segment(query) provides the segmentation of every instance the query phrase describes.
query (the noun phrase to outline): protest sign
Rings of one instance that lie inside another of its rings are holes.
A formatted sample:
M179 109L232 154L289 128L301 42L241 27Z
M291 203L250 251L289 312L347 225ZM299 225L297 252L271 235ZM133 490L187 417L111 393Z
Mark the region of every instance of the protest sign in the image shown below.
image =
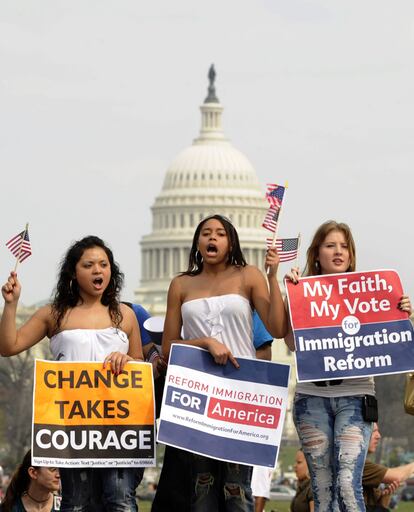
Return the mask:
M129 362L119 375L112 374L109 364L104 370L102 363L80 362L55 362L36 360L33 403L32 452L33 464L44 466L73 467L138 467L155 465L155 452L154 411L152 365L148 363Z
M276 463L288 398L288 385L290 366L264 361L237 357L241 369L237 369L229 362L223 366L215 363L209 352L199 348L176 344L172 346L166 379L158 433L158 441L166 444L220 460L269 467L274 467Z
M374 270L376 271L334 274L301 278L296 285L286 279L286 287L289 303L291 322L295 339L297 376L299 382L349 378L407 372L414 369L413 329L407 314L397 307L403 293L398 273L392 270Z

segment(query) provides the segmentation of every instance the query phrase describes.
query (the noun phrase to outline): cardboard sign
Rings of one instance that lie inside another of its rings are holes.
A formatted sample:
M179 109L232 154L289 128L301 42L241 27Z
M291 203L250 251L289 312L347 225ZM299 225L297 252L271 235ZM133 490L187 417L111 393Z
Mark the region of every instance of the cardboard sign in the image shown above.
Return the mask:
M216 364L208 352L199 348L178 344L172 346L166 379L158 436L159 442L217 459L232 462L270 467L275 467L282 432L288 397L288 386L290 366L271 362L237 357L241 369L237 369L229 362L224 366Z
M110 365L104 370L102 363L80 362L55 362L35 360L35 371L33 405L32 451L33 464L44 466L73 467L138 467L155 465L155 453L154 410L152 364L129 362L118 376L111 373Z
M390 270L375 270L377 271L347 273L301 278L297 286L286 279L286 285L292 326L295 339L297 377L299 382L338 379L408 372L414 370L414 357L413 328L407 314L397 307L403 293L401 283L397 272Z

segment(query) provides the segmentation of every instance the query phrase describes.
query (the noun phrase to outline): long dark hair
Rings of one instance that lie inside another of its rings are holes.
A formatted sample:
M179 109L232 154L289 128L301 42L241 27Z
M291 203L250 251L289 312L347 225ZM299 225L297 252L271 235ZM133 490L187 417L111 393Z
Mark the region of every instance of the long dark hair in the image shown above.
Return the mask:
M187 275L194 276L200 274L203 269L203 260L199 251L198 250L198 242L203 225L208 221L212 219L218 220L223 226L226 232L230 247L227 264L245 267L247 264L241 249L238 235L236 230L230 220L223 216L218 214L216 214L205 218L199 223L195 231L189 256L189 262L187 270L180 275Z
M18 497L28 490L31 479L28 471L30 467L36 467L31 465L31 449L25 455L22 462L15 471L7 488L4 500L1 504L1 508L2 512L11 512L13 507L15 504Z
M317 230L307 251L307 260L304 272L304 276L313 276L320 275L321 271L318 259L319 255L319 249L328 235L332 231L338 231L342 232L347 243L349 252L350 264L346 272L351 272L355 271L356 265L356 253L355 244L350 227L344 223L339 223L333 220L329 220L321 225Z
M111 319L114 325L118 328L122 320L122 316L119 305L119 298L123 283L124 276L114 259L112 251L107 247L103 240L95 236L87 236L80 240L75 242L68 250L61 262L58 280L52 302L52 310L55 320L55 327L54 332L58 331L60 327L62 319L69 308L75 307L82 299L79 292L79 287L75 277L76 264L78 263L85 250L97 247L104 250L109 260L111 272L111 277L110 282L104 291L101 300L102 305L108 306Z

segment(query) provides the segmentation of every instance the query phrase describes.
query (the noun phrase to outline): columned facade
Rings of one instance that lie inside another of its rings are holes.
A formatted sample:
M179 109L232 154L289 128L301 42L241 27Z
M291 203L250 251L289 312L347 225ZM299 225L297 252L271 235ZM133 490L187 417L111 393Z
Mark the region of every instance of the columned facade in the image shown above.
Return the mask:
M223 108L215 94L214 81L215 75L214 70L210 69L210 83L208 95L201 107L201 128L200 133L191 146L183 150L173 161L167 170L161 192L156 198L152 208L152 229L150 234L144 236L141 241L141 283L135 294L135 301L143 306L153 315L165 315L167 291L172 278L187 269L189 253L195 228L202 219L212 214L218 213L229 218L237 228L243 252L248 263L263 268L265 256L265 238L270 235L261 226L269 205L264 196L264 191L259 184L254 168L246 156L234 147L225 137L222 127L222 118ZM292 363L292 357L282 340L275 340L272 350L274 361ZM295 435L291 415L288 411L283 436L291 437Z
M218 213L228 217L236 227L240 237L242 248L248 263L262 267L265 255L265 233L261 225L268 206L252 165L245 155L235 148L225 137L222 126L222 118L223 108L216 96L214 85L214 71L209 72L210 83L208 96L201 106L201 127L199 137L195 139L192 145L181 152L173 161L167 171L162 189L152 207L152 232L141 239L141 279L140 286L136 291L136 301L144 306L153 314L164 314L166 306L166 293L172 277L187 269L189 252L195 227L202 219L211 214Z

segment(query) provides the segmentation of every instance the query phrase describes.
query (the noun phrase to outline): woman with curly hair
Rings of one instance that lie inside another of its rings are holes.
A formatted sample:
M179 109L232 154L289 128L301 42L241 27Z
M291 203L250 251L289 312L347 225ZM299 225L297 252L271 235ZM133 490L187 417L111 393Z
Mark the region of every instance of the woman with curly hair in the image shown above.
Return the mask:
M56 494L60 488L60 477L58 468L50 467L40 467L31 465L31 451L29 450L24 457L22 462L17 469L13 476L7 489L5 497L0 507L1 512L54 512L59 510L60 497Z
M56 360L71 361L102 361L104 366L110 364L113 374L119 374L128 361L143 360L142 348L137 320L132 310L119 302L119 295L123 282L123 275L114 260L112 252L101 239L95 236L87 236L71 246L62 260L53 302L41 308L20 328L16 330L16 311L21 289L16 272L11 272L7 281L2 287L2 293L5 303L0 326L0 355L12 356L32 347L46 336L50 338L51 351ZM143 473L142 469L124 468L91 469L61 469L62 493L62 511L86 511L102 499L100 510L133 512L137 510L135 489Z

